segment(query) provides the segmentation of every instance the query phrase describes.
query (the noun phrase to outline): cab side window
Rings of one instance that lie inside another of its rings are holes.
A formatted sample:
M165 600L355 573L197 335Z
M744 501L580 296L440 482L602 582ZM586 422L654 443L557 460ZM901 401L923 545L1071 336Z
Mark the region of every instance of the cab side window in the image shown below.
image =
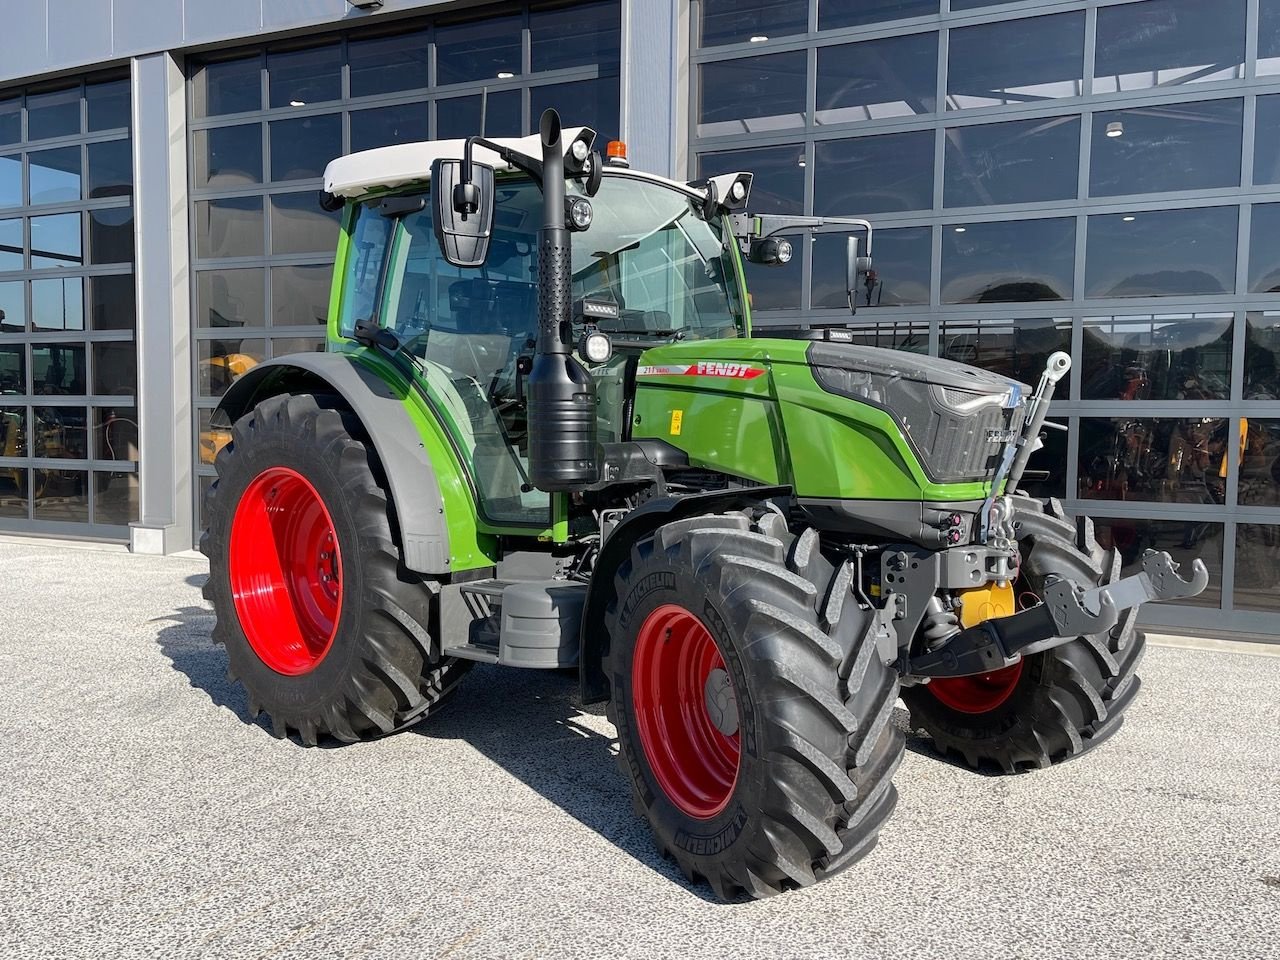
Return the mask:
M343 336L351 336L357 320L374 318L379 300L379 295L388 246L392 237L395 221L380 214L375 200L358 206L352 232L343 286L341 318Z

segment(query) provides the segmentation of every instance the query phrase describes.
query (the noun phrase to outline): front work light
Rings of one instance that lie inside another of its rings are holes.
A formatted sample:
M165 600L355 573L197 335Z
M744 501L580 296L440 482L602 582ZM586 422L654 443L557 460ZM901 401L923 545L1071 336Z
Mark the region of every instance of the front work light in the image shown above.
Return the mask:
M572 231L579 232L587 230L593 221L593 209L591 204L587 199L579 197L571 200L569 204L568 226Z
M582 359L590 364L599 365L607 362L612 357L612 345L610 337L606 334L598 330L590 329L583 334L579 343L578 351Z

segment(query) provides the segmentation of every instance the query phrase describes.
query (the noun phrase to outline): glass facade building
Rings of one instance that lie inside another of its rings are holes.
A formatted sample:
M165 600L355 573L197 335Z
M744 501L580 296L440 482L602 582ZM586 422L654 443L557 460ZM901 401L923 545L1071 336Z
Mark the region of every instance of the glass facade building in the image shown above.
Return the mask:
M629 142L635 165L684 179L752 169L754 211L866 217L874 221L876 281L862 294L853 326L864 342L972 362L1034 383L1049 352L1068 350L1076 366L1060 389L1046 450L1032 460L1036 490L1096 517L1098 537L1132 567L1149 546L1204 558L1213 573L1211 590L1187 606L1146 608L1150 623L1280 636L1280 99L1280 0L548 0L479 4L392 0L370 13L341 0L245 0L129 15L137 0L107 0L54 36L41 4L12 13L0 90L0 531L130 540L136 549L181 550L192 543L217 444L208 418L233 379L273 355L322 348L337 220L314 202L326 161L350 151L484 130L491 135L528 134L544 106ZM788 266L750 268L756 325L847 324L842 233L826 230L793 236L799 254Z

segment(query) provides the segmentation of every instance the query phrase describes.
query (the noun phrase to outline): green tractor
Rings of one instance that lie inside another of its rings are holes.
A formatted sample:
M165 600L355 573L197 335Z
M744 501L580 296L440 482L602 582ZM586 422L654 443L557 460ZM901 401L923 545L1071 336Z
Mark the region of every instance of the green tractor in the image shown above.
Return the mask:
M833 222L847 225L850 304L871 281L869 223L747 215L752 176L743 172L685 185L600 158L590 128L565 129L549 110L533 138L400 144L341 158L328 165L321 203L343 211L325 353L279 357L249 370L224 395L214 426L230 431L206 505L207 588L233 677L280 737L351 742L404 730L436 713L474 662L579 672L583 704L605 702L618 732L620 767L663 852L721 896L767 896L829 877L867 853L897 801L891 778L905 747L892 715L899 697L942 754L1005 773L1067 761L1114 734L1136 692L1144 640L1133 624L1141 602L1196 595L1208 581L1200 560L1185 581L1167 554L1147 553L1140 572L1121 578L1119 556L1098 547L1090 524L1018 491L1067 357L1054 354L1036 390L974 367L854 344L843 329L754 338L743 262L778 263L791 255L782 233Z

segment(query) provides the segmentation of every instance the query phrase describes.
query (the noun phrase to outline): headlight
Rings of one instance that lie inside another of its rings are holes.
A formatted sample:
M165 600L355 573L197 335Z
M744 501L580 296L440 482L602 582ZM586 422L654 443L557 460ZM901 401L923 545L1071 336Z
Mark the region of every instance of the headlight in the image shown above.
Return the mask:
M593 330L583 334L579 344L578 351L581 357L589 363L598 365L606 362L612 357L612 344L608 335L598 330Z
M571 201L569 208L569 224L571 229L577 231L584 231L589 228L593 220L593 209L591 203L584 198L577 198Z

